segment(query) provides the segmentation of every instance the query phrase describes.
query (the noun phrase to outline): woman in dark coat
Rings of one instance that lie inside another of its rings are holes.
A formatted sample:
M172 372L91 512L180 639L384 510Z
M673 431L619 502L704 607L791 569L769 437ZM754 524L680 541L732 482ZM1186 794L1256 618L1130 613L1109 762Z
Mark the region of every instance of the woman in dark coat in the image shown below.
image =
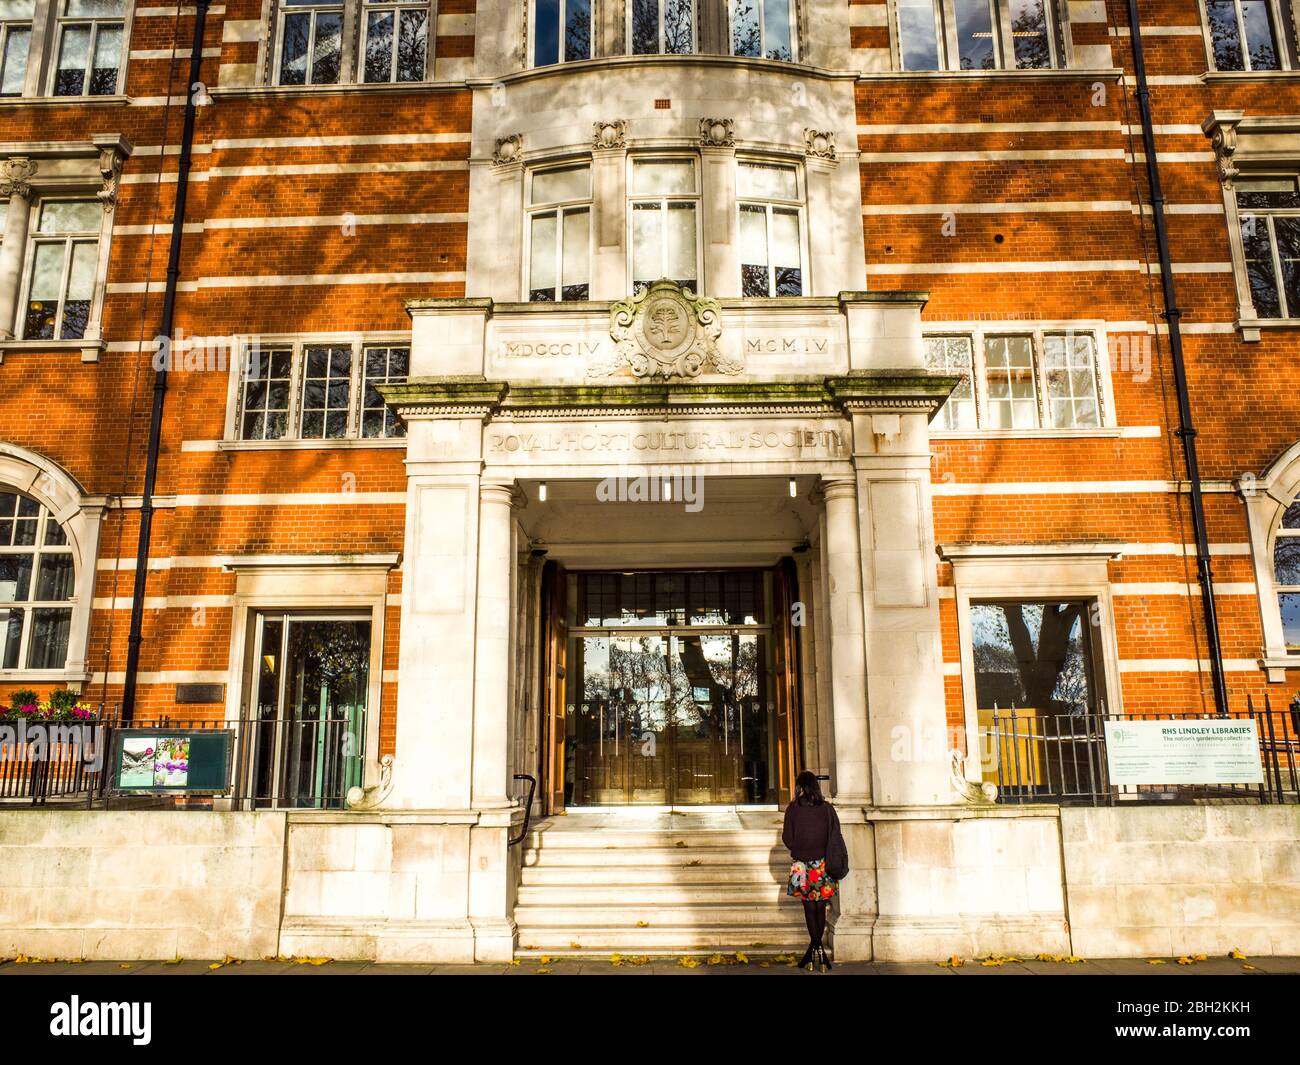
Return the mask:
M832 968L822 945L830 902L839 887L828 875L825 869L827 846L836 816L832 807L822 796L818 780L812 772L804 771L795 780L795 800L786 808L782 840L791 853L792 863L787 894L802 900L811 943L799 963L800 968L811 968L815 960L824 971Z

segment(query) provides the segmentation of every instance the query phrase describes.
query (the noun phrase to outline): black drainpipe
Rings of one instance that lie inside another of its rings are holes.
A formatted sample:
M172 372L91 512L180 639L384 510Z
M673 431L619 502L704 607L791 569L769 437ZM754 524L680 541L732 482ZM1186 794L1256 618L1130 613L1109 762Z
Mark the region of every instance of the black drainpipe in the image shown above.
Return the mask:
M143 607L145 594L161 433L168 372L166 360L161 360L155 371L149 438L143 489L121 714L123 722L131 722L134 711L142 633ZM180 258L196 112L196 98L206 93L200 83L203 39L210 0L197 0L183 123L162 315L158 336L170 339L173 333L176 294L180 271ZM170 345L165 351L170 358L172 353Z
M1224 673L1196 446L1197 433L1193 422L1181 341L1180 322L1170 258L1164 212L1164 199L1160 182L1139 18L1136 0L1127 0L1137 97L1141 117L1143 141L1150 192L1152 215L1159 259L1163 297L1180 424L1175 434L1181 439L1190 485L1190 503L1210 667L1217 714L1228 714L1228 696Z

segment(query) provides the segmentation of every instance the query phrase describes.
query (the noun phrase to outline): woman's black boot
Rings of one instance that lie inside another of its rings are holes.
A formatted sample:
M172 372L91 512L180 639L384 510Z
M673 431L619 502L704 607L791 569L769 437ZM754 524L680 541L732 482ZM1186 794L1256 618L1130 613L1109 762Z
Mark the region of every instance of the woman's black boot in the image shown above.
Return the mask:
M798 964L798 968L811 970L814 958L816 948L814 944L810 943L807 949Z
M830 971L834 968L824 948L819 946L818 951L821 969L823 971Z

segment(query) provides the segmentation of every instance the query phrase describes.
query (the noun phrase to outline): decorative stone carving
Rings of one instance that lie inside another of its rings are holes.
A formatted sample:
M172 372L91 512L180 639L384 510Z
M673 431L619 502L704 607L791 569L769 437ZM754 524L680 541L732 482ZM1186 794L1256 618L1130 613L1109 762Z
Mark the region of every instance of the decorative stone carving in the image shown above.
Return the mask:
M954 748L950 753L950 776L955 800L960 804L981 806L996 803L998 790L996 785L990 782L974 783L967 779L965 773L966 756Z
M0 161L0 196L30 199L32 194L30 183L36 172L36 164L26 157L14 157Z
M661 279L629 299L615 302L611 307L610 334L615 343L615 355L611 363L602 368L609 375L626 366L634 377L697 377L706 370L729 375L741 373L742 363L724 356L716 344L721 332L720 306L717 300L701 297L670 280Z
M1215 156L1221 182L1227 186L1240 174L1234 162L1234 157L1237 147L1237 123L1223 121L1211 123L1210 139Z
M496 139L493 160L494 165L501 166L517 163L522 159L523 151L523 134L512 134L505 137Z
M101 188L96 195L106 211L112 209L116 201L116 196L120 178L124 163L124 159L118 151L106 148L100 150L99 168L103 184Z
M368 810L377 808L387 799L393 788L393 777L394 755L386 754L380 758L380 776L377 784L350 787L346 794L347 809Z
M704 118L699 121L699 142L702 147L733 147L735 143L733 129L734 124L732 119Z
M593 149L618 149L626 146L626 120L619 120L598 121L593 124Z
M805 151L808 157L830 160L836 160L835 139L834 131L821 131L809 129L804 129Z

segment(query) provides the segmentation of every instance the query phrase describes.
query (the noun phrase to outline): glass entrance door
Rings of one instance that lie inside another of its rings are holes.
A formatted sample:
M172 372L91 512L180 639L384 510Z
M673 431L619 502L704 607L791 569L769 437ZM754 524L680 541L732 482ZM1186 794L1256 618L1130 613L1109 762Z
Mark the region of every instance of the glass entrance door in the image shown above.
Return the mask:
M730 573L570 574L564 751L565 803L579 806L621 804L662 805L771 803L777 801L777 685L767 604L768 573L749 571Z
M248 726L252 732L253 752L252 783L257 804L296 807L341 808L348 788L362 784L371 643L369 618L296 617L282 614L258 615L255 639L256 707Z

